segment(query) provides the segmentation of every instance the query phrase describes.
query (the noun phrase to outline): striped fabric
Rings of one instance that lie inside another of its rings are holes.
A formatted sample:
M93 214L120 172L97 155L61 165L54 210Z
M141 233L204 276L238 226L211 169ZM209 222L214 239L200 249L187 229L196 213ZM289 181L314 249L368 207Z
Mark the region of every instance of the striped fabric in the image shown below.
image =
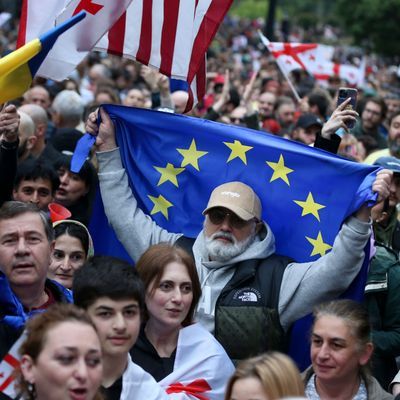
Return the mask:
M233 1L231 0L142 0L133 2L127 10L104 37L100 40L95 49L137 60L142 63L156 68L162 73L170 77L187 81L190 85L189 98L186 111L190 110L195 102L202 99L205 93L206 81L206 65L205 54L219 26Z
M88 21L94 21L94 25L104 27L102 34L89 42L88 37L98 34L99 30L91 26L81 27L80 33L72 33L56 46L59 50L53 49L48 61L38 73L43 76L57 80L66 78L87 53L76 50L91 50L94 44L90 47L83 43L98 42L94 49L136 60L157 69L162 73L170 77L187 81L191 88L186 109L191 109L194 103L204 95L206 83L206 70L205 55L210 43L233 0L126 0L117 4L125 3L123 12L112 12L112 16L119 15L111 24L105 25L112 20L105 13L112 3L106 0L24 0L19 33L19 46L31 37L47 29L66 6L62 14L64 18L73 14L78 7L87 11L89 15ZM43 9L47 10L45 19L43 17Z

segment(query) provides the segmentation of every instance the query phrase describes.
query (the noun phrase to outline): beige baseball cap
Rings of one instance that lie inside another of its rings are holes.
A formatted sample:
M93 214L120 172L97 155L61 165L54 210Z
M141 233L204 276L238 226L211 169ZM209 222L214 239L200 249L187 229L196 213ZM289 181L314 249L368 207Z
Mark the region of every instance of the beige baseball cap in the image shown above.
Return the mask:
M252 188L241 182L236 181L225 183L215 188L211 194L207 207L203 212L204 216L211 208L218 207L223 207L230 210L242 219L247 221L255 218L261 221L261 203L259 198L253 190Z

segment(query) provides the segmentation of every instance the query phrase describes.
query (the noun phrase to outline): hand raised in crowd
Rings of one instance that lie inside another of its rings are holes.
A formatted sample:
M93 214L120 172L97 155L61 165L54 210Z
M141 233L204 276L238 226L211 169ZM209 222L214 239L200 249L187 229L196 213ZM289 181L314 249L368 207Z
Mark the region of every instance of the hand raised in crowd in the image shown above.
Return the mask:
M217 101L214 103L213 107L214 111L219 112L228 101L229 101L230 97L229 90L230 92L230 74L228 69L225 69L224 83L221 94Z
M251 97L254 89L254 85L258 74L258 71L253 71L251 77L249 81L245 87L242 98L242 101L244 105L247 105L247 103L251 102Z
M0 111L0 132L2 140L9 142L13 142L17 141L18 137L18 130L20 119L17 109L15 105L7 105Z
M377 174L374 182L372 186L372 191L378 194L377 203L379 203L383 201L389 196L390 192L390 187L393 176L393 171L386 169L381 169ZM357 218L364 221L369 221L371 214L371 210L372 206L363 205L356 214Z
M147 66L143 65L141 68L140 73L141 76L150 88L151 91L153 92L157 91L157 71Z
M323 126L321 133L322 136L329 139L331 135L335 133L338 129L343 128L348 133L348 128L345 122L355 122L359 114L355 110L346 108L346 107L352 99L348 98L341 104L336 108L327 122Z
M111 119L106 111L102 107L100 108L90 114L89 115L85 125L86 131L90 134L96 137L96 143L97 151L107 151L115 149L117 146L115 138L115 130L114 125ZM97 123L98 112L100 112L101 121L99 126Z
M157 73L157 86L160 92L162 93L167 92L169 93L170 89L170 82L168 77L167 76L160 73Z

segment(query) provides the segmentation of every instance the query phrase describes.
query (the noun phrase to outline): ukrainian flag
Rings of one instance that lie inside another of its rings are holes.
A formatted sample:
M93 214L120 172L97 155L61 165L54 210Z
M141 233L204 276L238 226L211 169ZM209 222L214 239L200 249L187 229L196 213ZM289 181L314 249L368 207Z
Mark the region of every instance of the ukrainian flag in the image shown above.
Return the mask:
M37 39L32 40L22 47L0 59L0 104L21 96L30 87L32 80L35 75L59 36L84 18L87 14L83 11L61 24L53 28L45 33Z

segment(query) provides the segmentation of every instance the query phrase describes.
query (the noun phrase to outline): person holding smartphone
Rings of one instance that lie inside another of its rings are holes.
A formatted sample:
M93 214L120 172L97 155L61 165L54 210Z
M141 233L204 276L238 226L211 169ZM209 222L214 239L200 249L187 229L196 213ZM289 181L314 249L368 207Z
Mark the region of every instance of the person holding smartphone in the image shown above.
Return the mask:
M387 147L387 141L383 134L380 132L379 128L385 118L387 107L383 99L379 97L370 97L366 102L361 113L361 119L358 121L353 129L351 129L351 133L357 138L360 138L362 136L369 136L376 140L376 149L383 149Z

